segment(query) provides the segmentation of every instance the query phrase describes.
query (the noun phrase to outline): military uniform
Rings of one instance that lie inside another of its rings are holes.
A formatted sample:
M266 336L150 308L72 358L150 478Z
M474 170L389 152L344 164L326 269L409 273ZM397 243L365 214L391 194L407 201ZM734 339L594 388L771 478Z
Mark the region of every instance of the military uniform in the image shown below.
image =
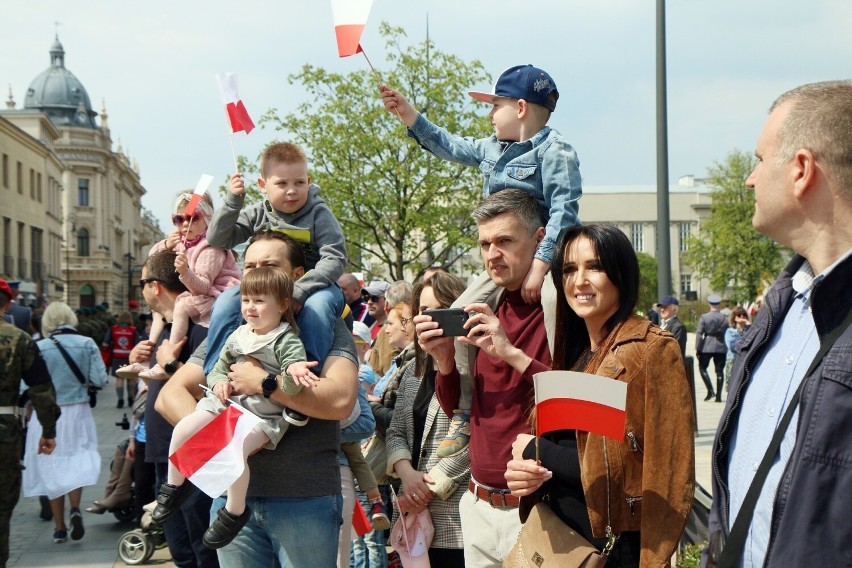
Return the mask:
M47 439L56 438L56 421L60 413L55 394L45 362L30 335L4 321L0 321L0 489L0 557L0 568L5 568L9 553L9 535L11 514L20 496L22 475L20 460L23 442L23 431L18 415L18 396L21 377L29 388L28 395L36 411L43 428L43 437Z

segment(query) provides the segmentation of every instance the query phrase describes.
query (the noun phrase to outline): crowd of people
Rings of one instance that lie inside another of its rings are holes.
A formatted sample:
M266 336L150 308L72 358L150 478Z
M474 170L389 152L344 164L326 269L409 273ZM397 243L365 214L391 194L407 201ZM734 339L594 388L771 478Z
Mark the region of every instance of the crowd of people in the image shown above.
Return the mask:
M20 493L47 497L58 543L84 538L81 489L95 484L101 471L91 400L114 374L118 408L129 406L133 419L131 438L117 449L107 489L86 511L97 514L131 502L138 523L149 502L176 566L386 567L389 544L405 565L497 568L512 555L531 505L543 502L563 524L605 556L608 566L668 566L675 555L693 503L695 484L693 400L685 366L686 333L674 295L661 298L656 322L637 315L639 263L628 237L614 224L579 224L580 176L577 155L564 138L546 125L560 95L552 78L541 69L522 64L501 74L492 93L470 93L490 105L494 135L480 140L457 136L428 121L397 90L381 87L383 105L407 126L409 136L440 158L482 168L484 197L473 213L485 271L467 283L442 267L431 267L412 281L362 280L348 272L344 232L310 178L306 153L294 143L273 143L261 156L258 204L245 205L246 179L233 173L223 207L215 212L209 196L196 205L189 192L178 192L172 205L173 233L152 248L141 269L141 295L153 315L147 328L134 301L111 322L107 306L75 314L64 302L50 303L41 318L38 343L8 322L0 323L0 450L9 487L0 501L0 565L8 559L9 518ZM852 233L852 83L831 82L803 86L780 96L757 143L757 168L745 182L756 194L755 228L797 253L752 320L742 307L721 314L722 297L712 294L696 331L698 366L709 400L721 401L726 376L731 390L713 448L713 508L705 561L709 566L832 565L848 555L849 524L843 523L850 487L849 286ZM626 385L623 436L562 429L539 437L534 376L551 369L597 375ZM213 481L196 476L205 464L182 467L188 447L234 406L258 418L234 435L237 459ZM0 279L0 314L13 308L14 291ZM247 241L241 274L231 248ZM457 331L432 310L462 318ZM821 535L819 547L803 545L810 533ZM18 414L29 415L25 444ZM20 392L30 400L20 411Z

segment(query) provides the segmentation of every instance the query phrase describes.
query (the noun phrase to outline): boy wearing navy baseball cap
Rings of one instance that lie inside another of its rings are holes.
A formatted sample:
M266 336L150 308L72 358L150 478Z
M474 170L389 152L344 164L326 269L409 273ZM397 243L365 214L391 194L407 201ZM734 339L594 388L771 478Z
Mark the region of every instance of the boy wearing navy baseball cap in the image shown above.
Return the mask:
M531 65L518 65L508 69L499 76L492 93L470 92L471 97L493 105L489 114L495 133L486 138L476 139L454 135L429 121L412 106L401 93L386 86L381 87L383 103L388 111L399 116L408 129L408 135L437 157L466 165L479 167L484 174L483 197L508 188L522 189L536 197L543 220L546 219L545 235L536 252L535 259L524 281L521 291L523 299L531 305L541 302L543 284L547 300L556 291L547 291L545 280L561 230L578 224L578 202L582 194L578 157L573 148L561 134L547 126L551 113L555 111L559 94L554 80L547 72ZM437 452L443 457L466 446L464 418L468 417L473 384L469 379L467 345L456 341L456 365L462 378L462 400L447 438ZM484 271L456 301L454 307L484 301L496 287Z

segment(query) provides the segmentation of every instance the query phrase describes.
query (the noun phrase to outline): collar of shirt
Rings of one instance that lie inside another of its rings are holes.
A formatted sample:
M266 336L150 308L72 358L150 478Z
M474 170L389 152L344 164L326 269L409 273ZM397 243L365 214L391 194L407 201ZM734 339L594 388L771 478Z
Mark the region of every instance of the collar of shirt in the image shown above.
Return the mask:
M809 304L809 298L814 286L820 282L837 266L849 257L852 253L852 249L848 249L846 253L839 258L819 275L814 275L812 266L806 258L792 279L792 286L797 295L803 298Z

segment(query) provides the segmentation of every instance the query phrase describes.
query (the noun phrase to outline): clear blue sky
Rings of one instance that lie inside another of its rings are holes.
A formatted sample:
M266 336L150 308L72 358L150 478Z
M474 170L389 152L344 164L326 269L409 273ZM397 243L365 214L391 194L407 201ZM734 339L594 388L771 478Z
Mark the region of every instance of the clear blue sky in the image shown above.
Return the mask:
M305 98L297 87L289 85L285 78L306 63L342 72L366 66L361 57L338 59L329 2L243 0L239 3L210 0L202 4L156 0L142 3L44 0L37 2L0 1L0 87L4 102L9 84L20 107L30 81L48 66L55 21L66 52L66 66L83 82L97 111L105 98L113 137L140 165L142 181L149 193L142 202L167 226L169 199L175 189L193 186L202 172L213 174L219 182L234 168L214 74L223 70L239 73L241 96L255 119L271 106L286 112ZM375 0L362 43L376 66L381 67L384 52L377 25L383 20L404 28L414 41L424 37L427 11L431 36L438 48L466 59L480 59L494 78L507 66L530 62L551 72L562 96L551 124L570 139L580 156L584 185L655 184L655 125L654 2L650 0L537 0L533 2L430 0L420 2ZM805 82L849 77L849 57L852 52L852 3L847 0L723 0L700 2L668 1L668 47L670 179L686 174L703 175L707 167L735 148L751 151L772 100L784 90ZM234 138L238 153L253 156L275 136L271 131L256 130L251 136Z

